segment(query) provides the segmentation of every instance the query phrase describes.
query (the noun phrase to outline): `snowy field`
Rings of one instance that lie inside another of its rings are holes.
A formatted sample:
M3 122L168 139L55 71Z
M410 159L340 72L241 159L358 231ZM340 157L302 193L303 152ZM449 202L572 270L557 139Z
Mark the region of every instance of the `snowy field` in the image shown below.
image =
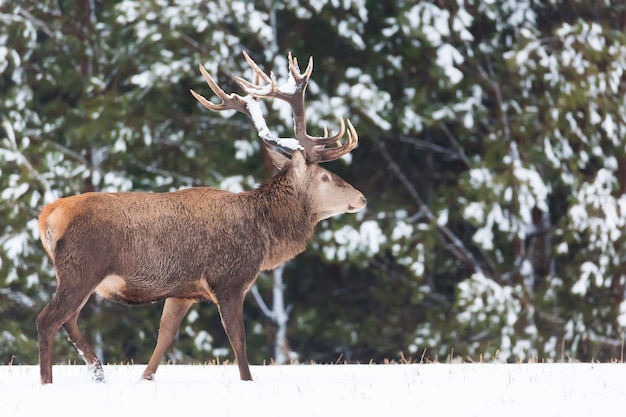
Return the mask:
M55 383L47 386L39 385L39 372L37 366L0 366L0 417L23 416L136 416L199 415L215 417L230 416L325 416L426 416L534 417L623 415L626 411L626 364L422 364L418 365L320 365L252 366L253 382L240 382L236 366L228 365L187 366L179 365L161 366L154 382L138 381L144 366L105 366L107 381L104 385L91 382L85 366L54 366Z

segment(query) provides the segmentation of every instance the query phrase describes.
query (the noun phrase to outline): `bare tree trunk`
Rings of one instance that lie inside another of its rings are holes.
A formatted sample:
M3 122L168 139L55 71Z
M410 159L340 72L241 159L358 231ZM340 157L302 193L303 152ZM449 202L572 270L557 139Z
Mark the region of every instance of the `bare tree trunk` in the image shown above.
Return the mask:
M277 364L284 364L289 362L291 355L291 351L287 339L287 333L288 313L284 303L284 288L283 277L284 265L281 266L273 270L273 308L274 318L277 328L275 340L275 354L274 358Z
M271 344L273 348L273 359L276 364L284 364L289 363L293 355L287 339L287 328L289 317L290 306L285 306L284 299L284 289L285 287L283 279L284 265L282 265L272 271L273 284L272 291L272 308L270 309L264 301L260 293L256 284L252 287L251 292L260 308L263 313L275 328L273 333L274 339Z

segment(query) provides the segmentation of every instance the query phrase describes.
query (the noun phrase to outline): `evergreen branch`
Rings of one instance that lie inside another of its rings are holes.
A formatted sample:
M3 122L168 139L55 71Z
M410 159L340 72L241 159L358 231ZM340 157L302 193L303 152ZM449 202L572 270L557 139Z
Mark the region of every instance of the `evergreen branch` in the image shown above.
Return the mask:
M498 112L501 120L504 136L506 143L510 143L511 141L510 125L507 113L504 107L504 102L502 92L500 85L498 81L492 79L492 78L483 67L483 66L477 63L476 67L480 75L486 83L490 86L494 93ZM493 76L494 79L497 77Z
M37 136L29 136L33 139L38 140L46 144L51 146L53 149L74 160L80 164L86 167L91 167L91 163L83 156L79 153L67 147L48 139L44 139Z
M52 196L52 188L46 178L36 169L33 166L28 159L18 147L13 127L10 121L5 119L2 123L2 127L5 129L6 135L11 147L9 148L15 155L17 164L25 169L29 176L38 182L44 190L44 196Z
M49 28L45 22L39 19L32 15L29 11L24 8L20 8L18 12L22 16L32 22L34 26L38 27L42 31L49 37L53 39L56 37L54 31Z
M456 138L445 124L441 124L440 126L442 130L448 139L454 147L456 151L456 154L461 161L465 164L466 168L470 168L471 165L469 160L465 153L463 148Z
M458 258L470 265L473 270L478 273L484 274L483 270L473 254L468 250L460 239L447 227L438 223L433 213L425 203L417 190L402 171L399 166L388 151L383 141L379 139L376 143L382 156L383 156L392 172L403 185L409 194L421 208L421 210L431 225L435 226L442 236L452 244L451 249L452 253Z
M416 149L421 150L442 154L448 157L456 159L461 159L461 156L447 148L430 142L419 139L414 138L407 136L401 135L397 138L402 142L407 143L413 145Z

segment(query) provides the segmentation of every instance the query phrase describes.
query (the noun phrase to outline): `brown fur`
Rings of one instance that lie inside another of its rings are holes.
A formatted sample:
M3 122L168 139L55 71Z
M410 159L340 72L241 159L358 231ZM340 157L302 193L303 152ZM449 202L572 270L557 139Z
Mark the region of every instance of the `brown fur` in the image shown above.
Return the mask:
M131 305L166 300L156 348L142 377L151 380L166 349L172 341L183 317L193 302L207 300L216 303L239 366L241 379L251 380L246 354L242 309L244 296L261 270L272 269L302 252L313 235L315 225L322 219L344 212L355 212L366 205L363 195L339 178L314 164L308 166L300 152L296 152L291 162L277 156L275 160L284 170L256 190L237 194L212 188L194 188L168 193L90 193L61 199L44 207L38 219L42 244L55 263L58 284L56 294L37 318L42 383L52 383L51 348L55 333L62 325L94 374L94 379L103 380L100 362L75 324L79 311L94 291L103 297Z

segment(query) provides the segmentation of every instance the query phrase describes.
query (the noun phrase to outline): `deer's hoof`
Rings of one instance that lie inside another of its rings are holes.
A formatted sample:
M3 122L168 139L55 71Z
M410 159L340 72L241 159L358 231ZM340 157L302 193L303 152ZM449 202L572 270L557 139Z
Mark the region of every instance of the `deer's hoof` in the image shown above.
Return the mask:
M104 373L101 365L98 361L94 364L88 365L88 367L91 373L92 380L97 383L102 383L106 382L105 379Z

